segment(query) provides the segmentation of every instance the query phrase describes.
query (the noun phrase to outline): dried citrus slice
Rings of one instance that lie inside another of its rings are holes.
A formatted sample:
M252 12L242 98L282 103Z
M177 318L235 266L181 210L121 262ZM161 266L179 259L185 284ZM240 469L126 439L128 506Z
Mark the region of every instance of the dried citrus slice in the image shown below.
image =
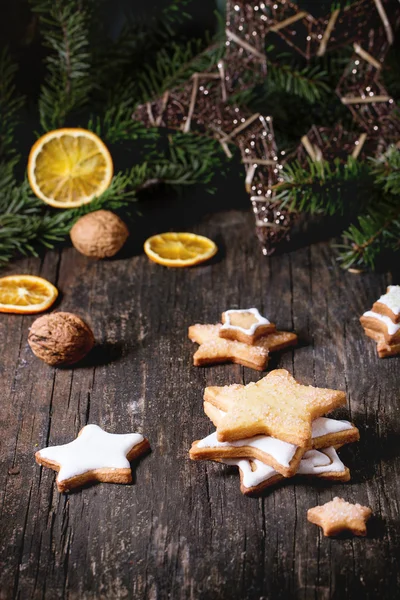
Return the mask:
M31 149L28 161L28 178L33 192L46 203L57 208L68 208L80 206L88 203L107 189L113 176L113 165L111 156L105 145L98 136L87 130L76 128L65 128L48 132L38 140Z
M49 308L54 302L58 295L58 290L48 281L40 277L28 275L13 275L0 278L0 312L13 313L25 313L29 314L41 312Z
M159 264L170 267L181 267L192 266L202 262L214 256L217 251L217 247L215 243L206 237L190 233L183 233L169 232L153 236L146 240L144 247L145 252L150 259Z

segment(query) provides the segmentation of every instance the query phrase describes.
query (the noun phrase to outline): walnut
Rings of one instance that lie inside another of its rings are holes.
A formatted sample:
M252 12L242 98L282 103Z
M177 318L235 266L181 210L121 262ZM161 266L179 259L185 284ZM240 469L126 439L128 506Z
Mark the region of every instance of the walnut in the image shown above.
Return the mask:
M123 246L129 234L128 229L123 221L115 214L109 211L103 210L99 210L83 216L71 227L70 236L74 247L81 253L89 257L102 258L114 256Z
M84 321L74 314L66 312L55 312L50 314L44 315L34 321L30 329L28 337L28 342L34 354L47 363L54 366L66 365L70 365L79 361L91 350L95 342L93 334L89 327Z

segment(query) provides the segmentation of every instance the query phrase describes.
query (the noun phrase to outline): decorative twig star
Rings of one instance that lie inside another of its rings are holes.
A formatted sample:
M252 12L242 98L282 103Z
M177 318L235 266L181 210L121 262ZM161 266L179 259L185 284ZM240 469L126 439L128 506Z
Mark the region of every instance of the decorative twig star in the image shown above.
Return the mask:
M75 440L67 444L48 447L38 451L35 456L38 464L51 468L58 472L56 481L59 492L64 492L91 482L132 483L132 477L130 462L149 448L149 442L139 433L121 434L109 434L96 425L91 424L84 427Z

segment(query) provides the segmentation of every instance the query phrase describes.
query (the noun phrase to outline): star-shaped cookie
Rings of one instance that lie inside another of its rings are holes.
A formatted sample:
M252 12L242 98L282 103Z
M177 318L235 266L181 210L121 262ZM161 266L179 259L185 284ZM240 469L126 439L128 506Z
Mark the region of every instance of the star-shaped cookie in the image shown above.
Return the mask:
M131 483L132 477L130 462L149 448L149 442L139 433L119 434L107 433L98 426L92 424L83 427L74 441L63 445L47 447L35 453L35 457L38 464L51 468L58 472L56 481L59 492L65 492L90 482Z
M277 438L302 447L311 447L312 421L337 407L346 404L346 398L344 392L334 390L302 385L297 382L289 372L283 369L279 369L271 372L266 376L256 383L251 383L245 386L232 385L219 388L205 388L204 399L226 413L217 425L217 435L218 441L233 441L247 438L261 434L270 435Z
M372 311L389 317L393 323L400 323L400 285L393 285L388 287L386 293L383 295L373 304Z
M222 326L219 333L220 337L245 343L246 344L253 345L257 339L266 334L275 331L276 326L260 314L257 308L251 308L249 309L241 309L235 310L233 309L226 311L222 314Z
M197 324L189 327L188 337L192 341L198 343L200 346L194 355L192 363L196 366L204 366L224 362L231 362L252 368L256 370L264 370L268 364L269 352L277 351L296 344L297 340L296 334L289 332L275 331L258 339L252 346L235 340L225 339L220 336L222 324Z
M350 477L349 469L343 464L333 446L320 451L314 450L307 451L301 461L297 474L314 478L320 478L335 481L348 481ZM238 466L240 471L241 492L246 495L253 496L257 496L267 488L282 480L284 477L271 467L256 459L248 460L241 458L233 458L231 459L221 459L217 461L230 465Z
M349 530L356 536L366 536L366 521L371 517L372 513L371 508L357 504L352 504L337 496L333 500L323 505L312 508L308 510L307 517L310 522L321 527L325 536L333 536L345 530Z

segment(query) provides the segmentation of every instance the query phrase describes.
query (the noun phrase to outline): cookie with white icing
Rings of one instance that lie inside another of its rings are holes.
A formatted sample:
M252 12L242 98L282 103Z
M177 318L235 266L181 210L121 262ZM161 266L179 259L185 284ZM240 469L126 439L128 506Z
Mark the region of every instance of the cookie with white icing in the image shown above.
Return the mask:
M269 436L261 435L233 442L219 442L215 432L201 440L194 441L189 453L192 460L209 460L233 458L239 458L256 459L270 466L285 477L291 477L297 472L300 462L305 452L305 449ZM359 431L354 425L347 421L320 417L312 423L312 445L314 449L332 446L338 447L350 442L359 441ZM216 426L226 413L213 406L208 402L204 402L204 410Z
M387 344L384 335L380 332L376 331L366 328L364 331L367 336L373 339L377 342L377 353L380 358L384 358L393 356L400 355L400 343Z
M58 491L66 492L91 482L101 482L125 484L133 482L130 462L149 449L149 442L139 433L119 434L107 433L98 426L93 424L83 427L74 441L63 445L47 447L35 453L35 457L38 464L48 467L58 472L56 480Z
M310 450L305 453L300 463L297 475L326 479L334 481L348 481L350 478L350 470L343 464L334 448L330 447L322 450ZM257 460L235 459L225 459L218 461L230 465L238 466L240 473L240 488L242 493L249 496L255 496L259 495L267 488L272 486L278 482L283 480L283 476L271 467Z
M245 344L252 345L261 337L276 330L276 326L266 318L262 316L256 308L251 308L247 309L234 309L226 311L222 314L222 326L219 332L220 337L241 342Z
M400 285L392 285L387 287L386 293L379 298L373 305L372 310L376 313L389 317L393 323L400 323Z
M359 318L364 330L368 329L382 334L387 345L398 344L400 343L400 323L394 323L390 317L371 311L367 311Z

